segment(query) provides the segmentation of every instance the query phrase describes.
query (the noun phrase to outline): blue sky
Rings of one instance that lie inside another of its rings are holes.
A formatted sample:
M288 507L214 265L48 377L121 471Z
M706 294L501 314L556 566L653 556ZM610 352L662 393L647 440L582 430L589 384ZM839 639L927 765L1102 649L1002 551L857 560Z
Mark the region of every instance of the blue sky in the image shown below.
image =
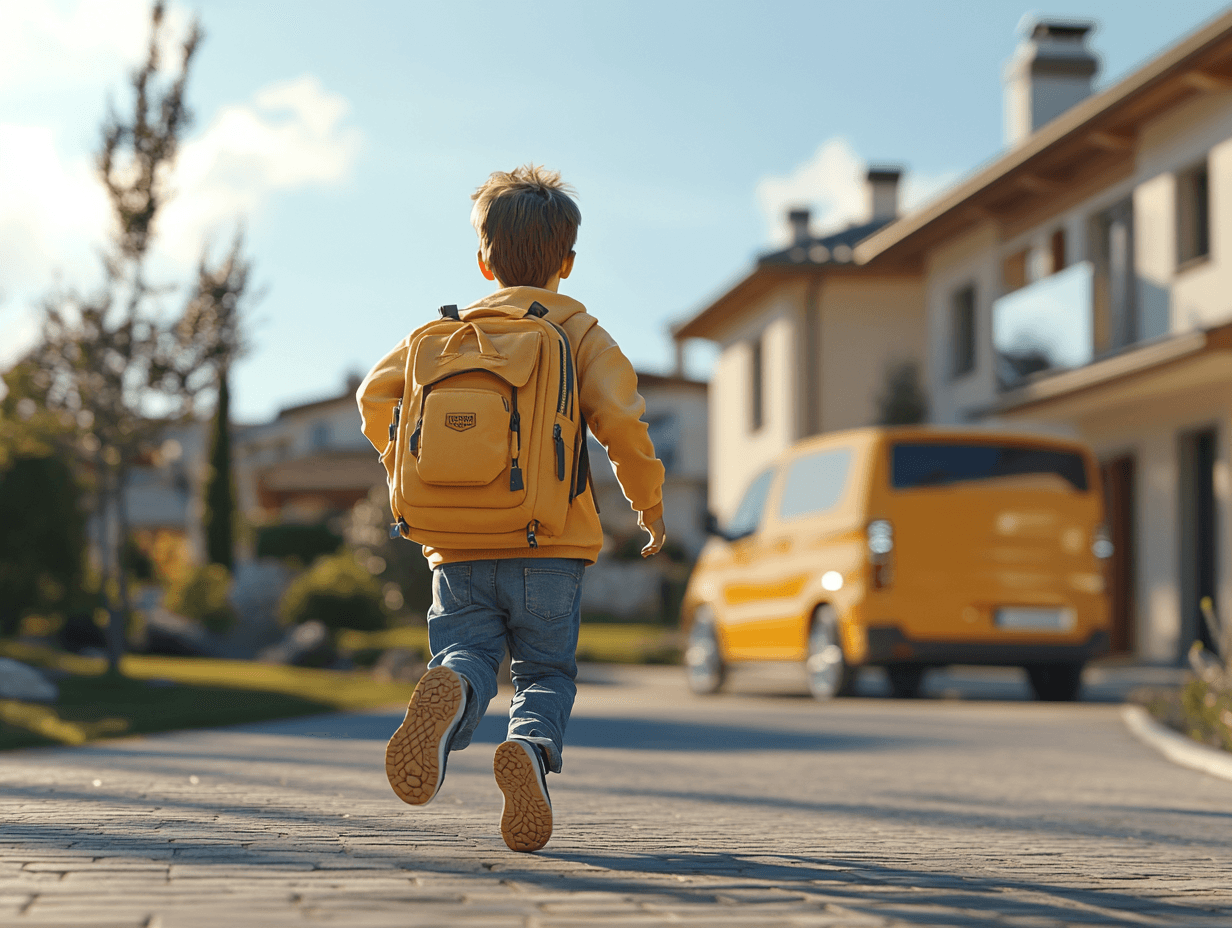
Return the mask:
M165 216L155 269L169 282L186 281L203 242L225 243L236 221L244 220L264 297L250 312L253 353L236 369L234 401L239 420L257 422L289 404L337 393L348 371L360 372L444 302L470 303L489 290L475 267L469 195L489 172L532 160L556 168L577 188L583 216L575 274L562 289L586 303L641 369L665 370L672 360L667 325L692 313L744 272L781 231L781 211L792 202L812 204L818 229L859 218L855 173L865 161L904 165L909 203L918 203L997 154L1001 146L1001 73L1024 13L1036 12L1099 21L1091 42L1102 58L1101 85L1122 76L1226 8L1221 2L1085 0L1041 11L1013 2L679 2L575 3L305 2L282 4L205 0L172 4L174 26L196 11L208 31L188 91L197 118L173 182L177 193ZM90 157L107 99L125 100L124 74L142 56L145 0L29 2L0 9L0 328L6 333L0 361L10 361L36 330L36 300L58 279L86 287L98 278L92 250L106 233L106 211L90 173ZM691 353L694 372L705 372L706 352Z

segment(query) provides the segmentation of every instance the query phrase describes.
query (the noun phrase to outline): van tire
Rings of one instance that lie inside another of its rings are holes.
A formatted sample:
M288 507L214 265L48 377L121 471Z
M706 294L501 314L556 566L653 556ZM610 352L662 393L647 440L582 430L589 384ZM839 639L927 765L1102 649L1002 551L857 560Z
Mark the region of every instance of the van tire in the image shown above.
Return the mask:
M817 607L813 615L808 638L808 655L805 666L810 693L818 701L827 701L837 696L850 695L854 685L854 670L848 666L842 650L837 614L831 605L824 604Z
M1074 701L1078 699L1081 691L1084 662L1078 661L1035 664L1025 667L1033 694L1037 700L1052 702Z
M893 698L902 699L915 699L920 697L926 668L921 665L900 663L887 665L885 670Z
M716 694L723 686L727 673L716 631L712 611L705 605L698 607L694 614L687 641L685 654L686 676L690 691L700 695Z

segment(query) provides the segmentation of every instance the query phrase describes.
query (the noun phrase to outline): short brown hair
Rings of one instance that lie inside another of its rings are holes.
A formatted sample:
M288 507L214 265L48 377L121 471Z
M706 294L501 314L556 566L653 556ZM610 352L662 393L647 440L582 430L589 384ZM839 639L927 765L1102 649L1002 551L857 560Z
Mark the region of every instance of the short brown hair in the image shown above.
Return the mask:
M494 172L474 194L471 221L480 239L481 257L503 285L543 287L557 272L574 248L581 219L579 209L570 195L576 195L572 188L561 181L560 174L528 163L509 172Z

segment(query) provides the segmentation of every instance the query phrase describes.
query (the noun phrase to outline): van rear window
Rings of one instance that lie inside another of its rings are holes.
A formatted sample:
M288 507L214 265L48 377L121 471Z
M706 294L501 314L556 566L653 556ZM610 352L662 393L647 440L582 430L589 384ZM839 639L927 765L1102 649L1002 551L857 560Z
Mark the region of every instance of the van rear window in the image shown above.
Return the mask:
M892 447L892 486L896 489L942 486L958 483L1000 480L1021 477L1057 478L1079 491L1089 490L1084 458L1078 453L1047 448L981 443L946 442L942 443L898 443Z

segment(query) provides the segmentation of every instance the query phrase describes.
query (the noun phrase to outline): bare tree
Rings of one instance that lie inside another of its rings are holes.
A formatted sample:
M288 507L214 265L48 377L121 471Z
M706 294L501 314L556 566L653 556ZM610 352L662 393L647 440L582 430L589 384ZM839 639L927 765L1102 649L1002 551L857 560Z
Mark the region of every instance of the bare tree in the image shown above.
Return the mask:
M169 394L160 361L167 341L154 304L163 291L146 282L145 266L159 210L166 199L168 178L183 135L192 121L184 97L190 67L203 35L195 20L180 45L178 73L168 78L159 59L166 5L160 0L151 9L151 32L144 64L132 75L133 109L122 117L112 109L105 118L96 167L109 199L115 223L109 243L102 253L104 283L88 297L73 290L58 291L46 300L42 339L34 354L49 408L71 412L81 431L79 447L94 475L105 594L109 600L108 662L115 671L124 650L129 597L120 551L128 536L125 488L129 472L140 453L165 427L151 414L174 412L185 396Z

